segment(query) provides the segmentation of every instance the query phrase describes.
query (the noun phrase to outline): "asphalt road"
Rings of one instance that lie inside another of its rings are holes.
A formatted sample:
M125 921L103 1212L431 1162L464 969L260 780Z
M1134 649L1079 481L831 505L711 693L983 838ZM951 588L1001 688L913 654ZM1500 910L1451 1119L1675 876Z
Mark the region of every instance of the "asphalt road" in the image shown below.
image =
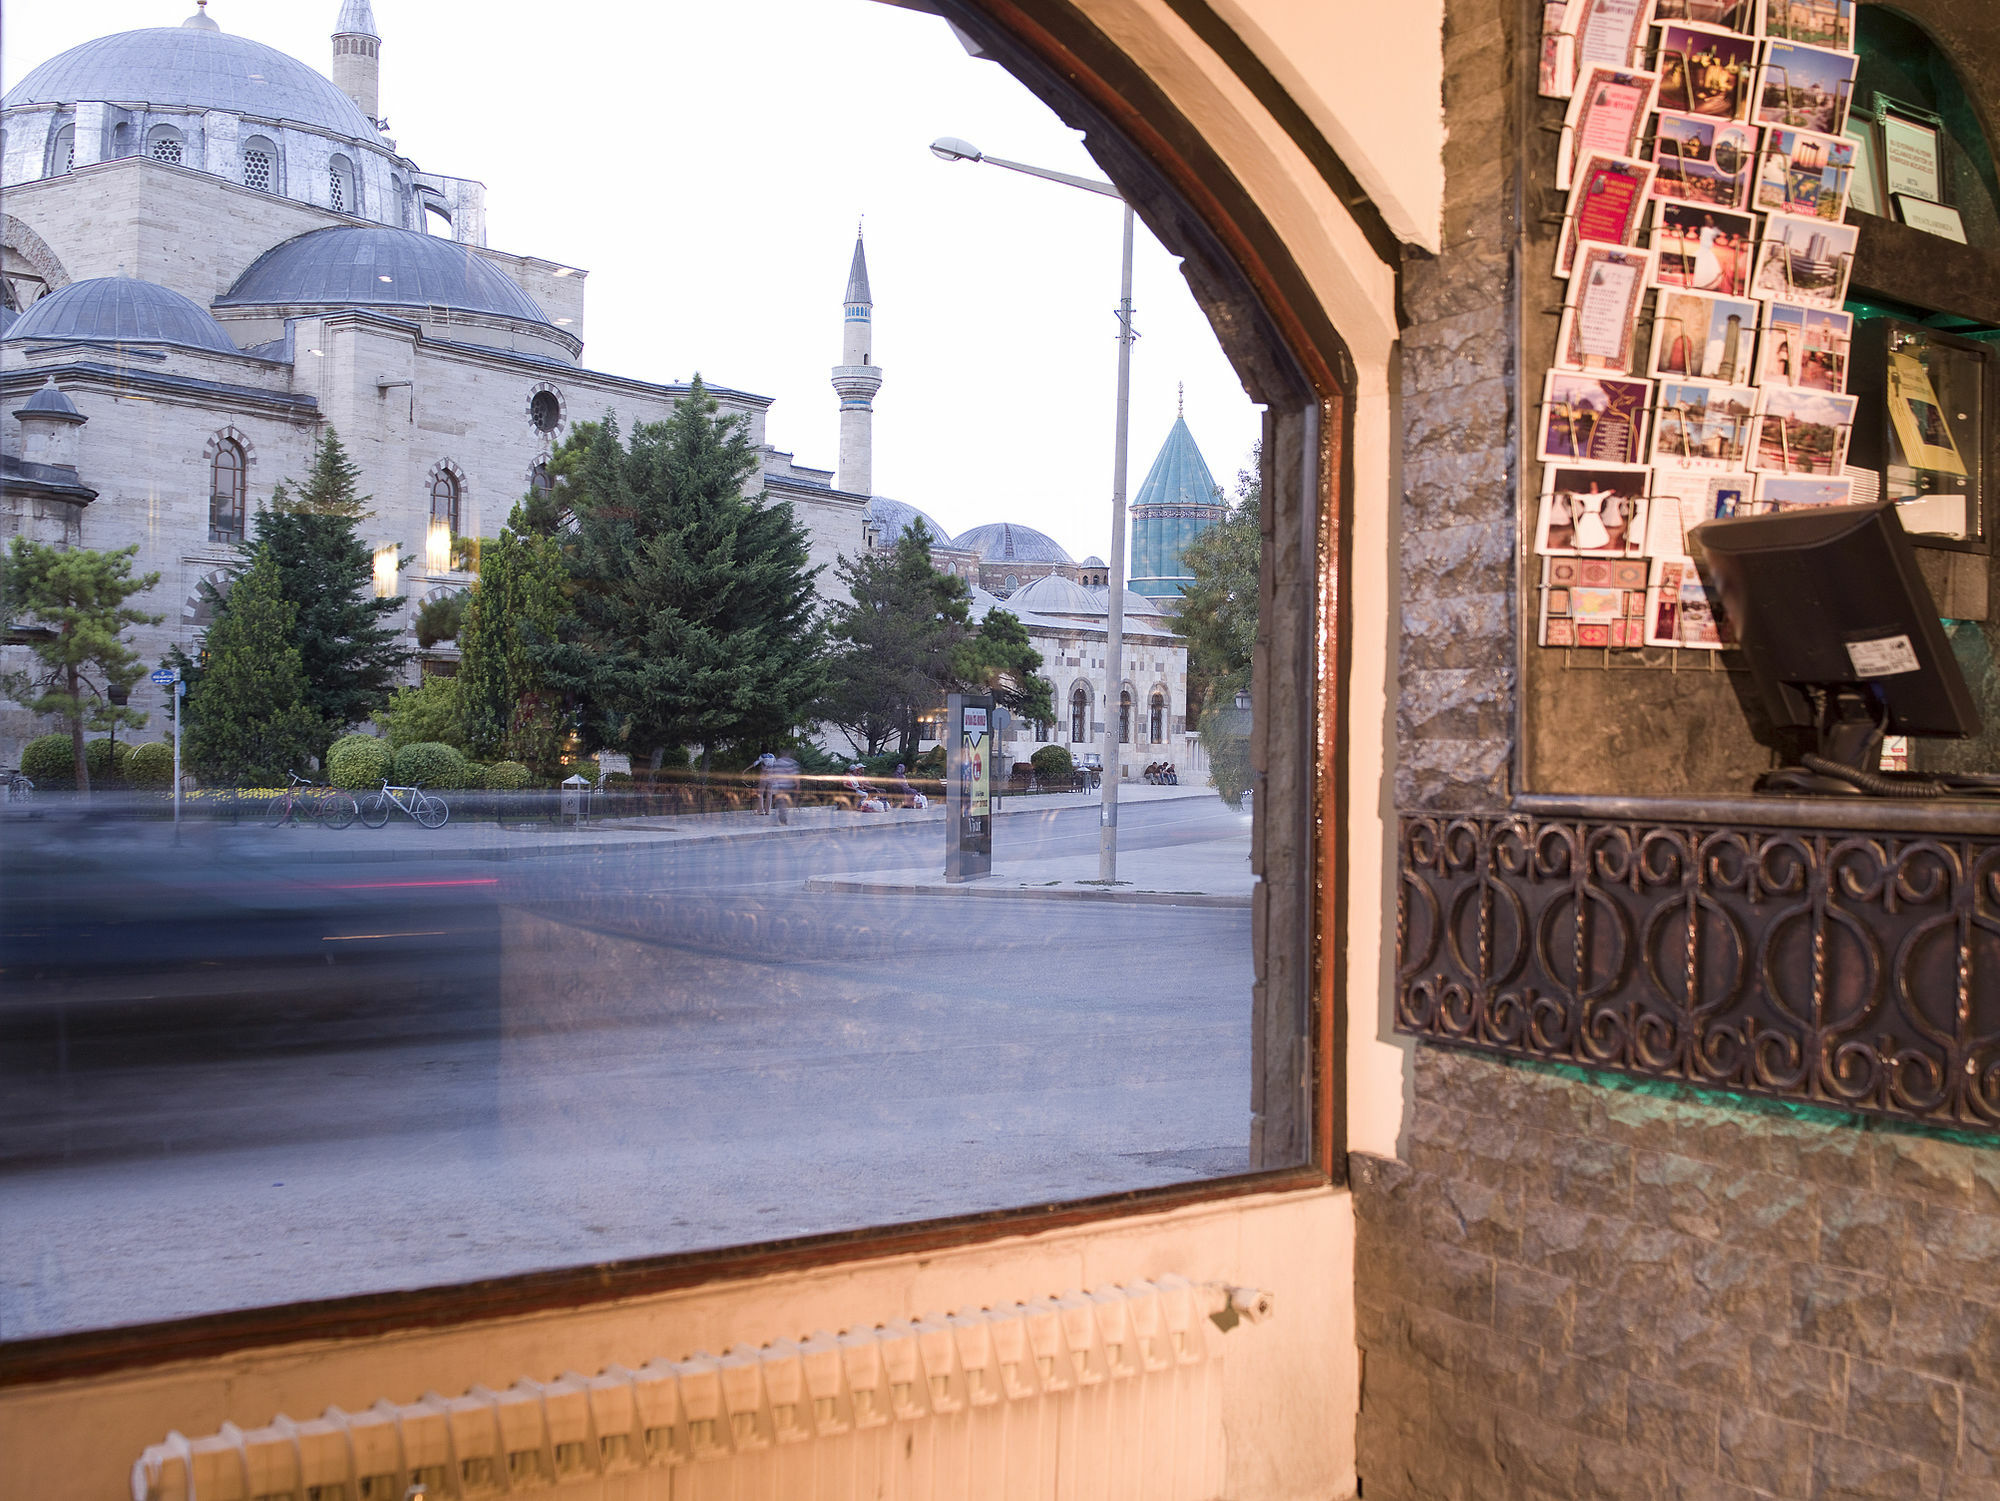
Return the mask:
M492 862L300 864L245 829L170 848L155 830L71 829L11 838L0 861L0 1339L809 1234L1139 1188L1246 1168L1251 920L1242 909L804 892L806 878L904 868L938 857L941 827L929 824ZM1123 847L1168 849L1244 839L1248 821L1211 799L1128 806L1120 816ZM1023 859L1095 850L1093 809L1008 817L1006 851Z

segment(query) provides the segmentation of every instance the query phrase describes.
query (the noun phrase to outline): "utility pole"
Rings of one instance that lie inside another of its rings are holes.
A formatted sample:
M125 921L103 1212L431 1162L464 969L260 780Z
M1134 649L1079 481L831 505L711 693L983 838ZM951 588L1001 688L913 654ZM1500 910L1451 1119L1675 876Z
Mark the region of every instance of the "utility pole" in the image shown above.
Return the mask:
M1110 569L1107 592L1107 649L1099 881L1108 884L1116 880L1118 841L1118 799L1122 768L1119 731L1123 718L1123 600L1127 563L1126 518L1131 347L1136 337L1133 325L1134 212L1129 202L1124 205L1114 459Z

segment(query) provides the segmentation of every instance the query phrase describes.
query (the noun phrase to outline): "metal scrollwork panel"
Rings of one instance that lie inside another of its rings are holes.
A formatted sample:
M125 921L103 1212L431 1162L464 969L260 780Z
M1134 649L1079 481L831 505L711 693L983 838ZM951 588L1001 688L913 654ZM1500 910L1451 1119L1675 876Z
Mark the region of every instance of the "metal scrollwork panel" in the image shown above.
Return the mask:
M1914 837L1793 828L1583 821L1504 815L1403 817L1398 910L1397 1030L1443 1043L1805 1101L1888 1116L2000 1132L2000 836Z

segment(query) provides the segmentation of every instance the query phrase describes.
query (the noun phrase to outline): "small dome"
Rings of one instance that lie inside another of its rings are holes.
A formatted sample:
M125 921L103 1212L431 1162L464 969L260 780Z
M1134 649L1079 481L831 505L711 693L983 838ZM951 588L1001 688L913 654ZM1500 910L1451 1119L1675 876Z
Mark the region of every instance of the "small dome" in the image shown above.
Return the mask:
M985 562L1003 563L1007 562L1071 564L1072 560L1065 550L1050 537L1032 528L1017 524L1002 522L975 527L955 539L952 546L973 551Z
M877 526L878 544L885 546L893 545L913 520L919 522L926 531L933 547L949 547L953 545L950 534L931 517L914 506L880 496L874 496L867 502L867 517Z
M1087 589L1065 576L1051 573L1026 585L1007 598L1006 608L1017 613L1024 610L1043 615L1080 616L1104 616L1107 610L1102 595Z
M982 622L991 610L998 608L1012 611L1012 606L998 596L974 584L970 589L968 600L970 617L974 623Z
M352 307L447 308L548 325L547 315L508 277L470 247L415 231L383 227L336 226L307 232L262 254L214 304L218 309L260 306L325 305Z
M41 416L81 421L86 420L74 403L56 384L51 375L14 414L18 417Z
M0 101L6 109L35 104L72 105L81 102L147 101L154 109L196 108L298 123L306 129L374 144L377 133L355 102L319 72L280 51L244 37L225 33L203 14L182 25L122 32L82 43L31 69Z
M1093 554L1083 559L1080 566L1086 568L1104 568L1108 566L1102 558Z
M215 319L204 309L182 294L146 281L128 278L96 278L75 282L40 298L5 331L7 340L50 340L172 345L228 355L241 353Z
M221 31L219 25L205 13L206 0L198 0L198 10L181 23L182 28L214 32Z

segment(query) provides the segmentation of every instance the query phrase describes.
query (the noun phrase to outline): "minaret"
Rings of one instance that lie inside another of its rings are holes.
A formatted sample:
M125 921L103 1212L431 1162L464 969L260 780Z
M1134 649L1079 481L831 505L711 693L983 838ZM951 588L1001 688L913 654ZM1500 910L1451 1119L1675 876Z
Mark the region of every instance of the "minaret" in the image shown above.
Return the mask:
M333 41L332 77L335 84L353 100L370 120L379 124L379 57L380 39L369 0L342 0Z
M872 303L862 238L859 228L844 298L842 363L833 368L832 385L840 400L840 431L837 484L843 492L872 495L872 402L883 381L882 370L871 363Z

